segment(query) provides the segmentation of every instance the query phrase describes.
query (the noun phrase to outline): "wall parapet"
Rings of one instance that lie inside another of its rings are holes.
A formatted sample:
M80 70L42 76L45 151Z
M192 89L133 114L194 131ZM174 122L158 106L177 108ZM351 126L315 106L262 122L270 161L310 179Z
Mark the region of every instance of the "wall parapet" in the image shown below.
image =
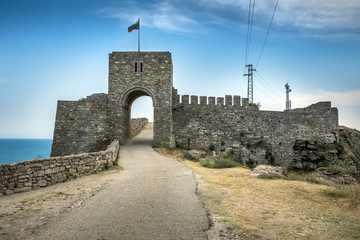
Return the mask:
M16 193L24 192L48 186L74 178L102 171L113 165L113 163L117 160L120 148L119 141L115 140L109 145L106 150L98 152L92 152L65 156L36 159L8 164L0 164L0 195L8 195Z
M177 94L177 90L175 89L174 89L173 106L175 108L182 105L190 105L209 106L228 107L245 108L249 108L249 103L248 98L242 98L238 95L227 95L224 97L205 96L187 95L181 95Z

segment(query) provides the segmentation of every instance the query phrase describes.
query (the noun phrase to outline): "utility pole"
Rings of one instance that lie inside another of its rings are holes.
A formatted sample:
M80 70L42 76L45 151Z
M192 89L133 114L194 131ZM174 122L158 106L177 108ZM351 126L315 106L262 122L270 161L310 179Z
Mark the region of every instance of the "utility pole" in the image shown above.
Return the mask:
M249 100L249 103L253 103L253 71L256 71L256 69L253 69L253 65L251 64L245 66L248 68L248 74L244 74L244 76L248 76L248 91L247 96Z
M287 82L285 86L286 92L286 110L291 110L291 100L289 100L289 94L291 91L290 87L288 83Z

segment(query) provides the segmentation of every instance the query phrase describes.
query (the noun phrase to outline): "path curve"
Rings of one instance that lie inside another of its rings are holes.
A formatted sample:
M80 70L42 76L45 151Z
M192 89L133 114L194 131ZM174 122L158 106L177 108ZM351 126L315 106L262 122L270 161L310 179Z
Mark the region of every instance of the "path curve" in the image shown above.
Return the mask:
M207 239L205 232L209 226L207 214L198 199L196 192L197 183L191 170L177 160L165 157L154 151L151 147L153 132L152 123L148 123L140 133L126 145L121 147L119 164L124 168L119 177L107 188L86 201L82 206L64 214L50 223L28 239L124 239Z

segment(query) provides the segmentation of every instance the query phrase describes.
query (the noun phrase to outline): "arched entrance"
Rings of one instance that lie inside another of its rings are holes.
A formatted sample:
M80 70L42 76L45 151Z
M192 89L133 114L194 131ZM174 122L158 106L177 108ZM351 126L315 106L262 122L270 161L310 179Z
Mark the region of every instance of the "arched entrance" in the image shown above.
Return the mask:
M142 96L149 96L152 100L154 111L154 137L153 146L174 146L174 138L172 135L173 128L172 109L173 76L171 54L168 52L113 52L109 58L109 84L107 121L113 139L119 139L120 143L124 144L130 136L129 129L131 105L138 98Z
M143 87L136 86L131 88L124 92L123 96L121 97L120 104L124 112L125 117L124 118L123 124L124 128L124 133L125 139L129 139L131 136L130 130L131 128L132 108L133 104L137 99L145 96L150 97L150 98L152 102L152 110L154 113L154 106L156 101L154 96L150 91L150 90Z

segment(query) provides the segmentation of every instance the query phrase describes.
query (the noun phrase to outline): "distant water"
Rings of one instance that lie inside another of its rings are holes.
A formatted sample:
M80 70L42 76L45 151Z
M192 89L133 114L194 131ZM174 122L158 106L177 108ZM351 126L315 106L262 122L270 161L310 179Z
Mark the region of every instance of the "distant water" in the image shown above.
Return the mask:
M51 152L52 139L0 139L0 164L9 163L28 160L36 158L47 158L50 156Z

